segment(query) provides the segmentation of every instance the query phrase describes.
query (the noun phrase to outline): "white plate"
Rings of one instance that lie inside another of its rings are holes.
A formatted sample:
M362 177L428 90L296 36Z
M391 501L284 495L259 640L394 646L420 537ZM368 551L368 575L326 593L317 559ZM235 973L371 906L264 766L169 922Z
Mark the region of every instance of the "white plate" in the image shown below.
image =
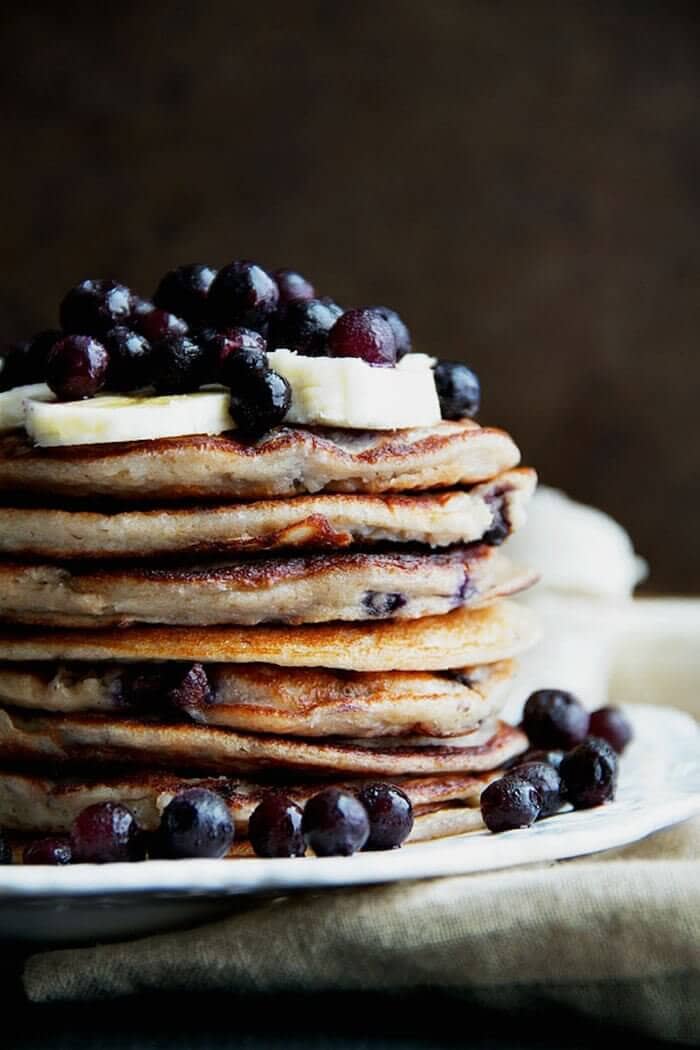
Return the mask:
M542 861L561 859L621 846L700 813L700 730L692 717L675 709L646 706L626 707L635 729L635 738L622 759L616 801L597 809L562 813L535 824L532 828L495 835L484 830L382 853L361 853L349 858L331 858L150 861L135 864L81 865L64 867L0 867L0 937L47 941L99 939L129 936L197 921L232 908L231 896L266 894L278 895L300 890L363 885L391 881L463 874Z

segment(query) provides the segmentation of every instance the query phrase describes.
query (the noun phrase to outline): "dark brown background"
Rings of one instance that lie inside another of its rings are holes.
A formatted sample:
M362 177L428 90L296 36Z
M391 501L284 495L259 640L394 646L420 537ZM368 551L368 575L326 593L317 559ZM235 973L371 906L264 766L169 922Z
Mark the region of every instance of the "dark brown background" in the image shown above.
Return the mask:
M700 591L698 394L700 375L700 38L696 3L427 1L215 3L121 3L100 14L96 4L30 4L3 17L0 92L4 114L1 164L3 281L0 290L0 332L12 339L53 322L64 289L86 276L116 275L146 294L168 266L195 259L219 264L244 255L270 266L294 264L345 305L385 302L405 315L419 348L443 356L463 357L480 372L485 392L482 419L510 427L541 478L613 513L632 532L638 549L652 561L654 590Z

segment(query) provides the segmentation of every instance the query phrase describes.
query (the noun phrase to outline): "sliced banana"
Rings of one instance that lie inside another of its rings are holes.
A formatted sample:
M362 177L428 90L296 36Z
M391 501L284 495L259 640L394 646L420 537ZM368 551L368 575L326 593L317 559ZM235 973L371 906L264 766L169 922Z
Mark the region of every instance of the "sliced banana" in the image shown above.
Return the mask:
M307 357L286 349L279 349L268 353L269 366L287 379L292 389L292 404L285 420L291 423L325 425L359 429L395 429L434 425L440 421L441 413L432 371L433 359L423 354L407 354L395 368L374 367L357 358Z
M31 399L26 405L25 426L29 435L38 446L47 447L145 440L192 434L218 434L235 427L229 412L230 396L228 392L211 390L178 395L136 396L104 395L86 401L45 404Z
M435 425L442 417L432 370L433 359L423 354L407 354L395 368L373 367L358 359L304 357L284 348L268 353L269 365L290 382L293 402L284 422L295 424L324 425L354 429L395 429ZM45 403L44 396L54 397L48 387L22 387L8 392L6 415L8 422L4 429L23 425L36 445L47 447L146 440L194 434L216 434L236 428L230 413L230 391L217 386L181 395L154 396L148 392L126 396L106 394L86 401Z
M27 400L39 401L51 401L55 399L55 395L46 384L40 383L16 387L6 391L0 392L0 432L15 429L24 425L25 413L25 404Z

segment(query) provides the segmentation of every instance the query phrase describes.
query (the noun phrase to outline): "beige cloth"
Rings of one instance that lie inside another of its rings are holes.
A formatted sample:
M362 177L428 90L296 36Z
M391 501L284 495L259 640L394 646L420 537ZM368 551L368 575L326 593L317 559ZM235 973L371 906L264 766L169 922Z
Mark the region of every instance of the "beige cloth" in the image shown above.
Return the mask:
M668 1040L700 1042L700 818L659 833L629 847L575 860L460 877L302 895L244 906L224 920L184 932L152 936L135 942L40 954L29 959L24 976L26 992L35 1001L80 1000L124 996L149 990L255 992L438 988L463 996L467 1002L514 1010L527 1006L552 1004L569 1007L580 1015L615 1023Z

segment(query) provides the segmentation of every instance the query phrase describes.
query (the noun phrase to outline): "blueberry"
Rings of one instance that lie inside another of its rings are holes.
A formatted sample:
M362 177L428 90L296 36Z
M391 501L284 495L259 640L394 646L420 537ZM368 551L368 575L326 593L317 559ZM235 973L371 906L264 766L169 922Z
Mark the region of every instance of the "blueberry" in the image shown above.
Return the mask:
M480 406L480 383L474 372L464 364L455 362L441 361L434 368L435 383L440 403L442 418L447 419L459 419L476 415Z
M102 341L108 352L109 358L105 385L110 391L132 391L148 384L151 372L151 345L144 336L124 326L118 326L107 333Z
M121 671L114 695L118 703L122 706L142 711L162 711L163 706L164 676L168 673L166 669L134 666L127 666Z
M632 726L624 714L618 707L603 707L593 712L590 717L589 734L606 740L619 755L623 752L633 736Z
M245 260L237 260L221 269L210 286L208 300L208 317L219 327L239 326L265 332L270 321L278 306L279 294L277 283L268 273L255 263Z
M149 340L152 344L176 336L186 336L189 332L189 326L183 319L170 312L155 308L132 316L132 323L139 333Z
M60 306L60 320L63 330L70 334L101 336L111 329L122 324L127 324L133 306L131 293L127 287L112 280L88 280L82 282L68 292Z
M364 611L371 617L389 617L407 605L407 599L405 595L397 592L389 592L367 591L363 594L362 602Z
M337 320L345 311L343 307L338 304L331 296L322 296L317 299L321 304L329 308Z
M12 849L2 833L0 831L0 865L8 865L12 863Z
M617 754L607 741L596 737L590 737L565 755L561 765L561 775L568 799L576 809L593 808L613 799L616 787L618 768Z
M190 264L180 266L170 271L163 276L153 297L153 301L156 307L184 319L191 324L196 324L204 320L207 314L207 300L209 289L216 275L216 270L202 264Z
M255 378L249 377L244 385L234 385L232 389L230 411L241 437L245 439L257 439L283 421L291 404L291 387L286 379L272 370L267 370ZM232 361L239 355L233 355Z
M392 330L394 337L396 349L396 358L400 359L412 350L412 345L410 333L407 327L397 312L392 309L382 306L376 306L371 308L380 314L389 324Z
M125 667L121 672L113 694L118 703L124 707L145 713L157 713L161 718L171 716L181 711L189 715L196 715L197 710L212 703L214 699L205 668L199 663L173 662L162 665Z
M315 298L315 291L313 285L299 273L291 269L278 269L273 275L279 289L279 304L283 305L291 301L308 300Z
M231 387L234 392L244 392L249 389L255 390L270 371L267 357L264 349L251 343L250 345L242 346L234 352L228 353L224 355L220 377L223 384Z
M357 358L373 366L394 367L398 358L395 337L390 323L376 310L369 308L348 310L335 323L328 336L328 356L333 357L346 357Z
M564 754L564 750L553 750L529 749L527 752L513 760L513 764L523 764L533 762L539 763L543 762L552 766L555 770L559 771Z
M307 845L312 849L317 856L350 855L363 848L369 838L370 830L369 818L366 809L354 795L336 788L329 788L312 797L306 804L303 815L302 828Z
M234 823L227 805L221 796L205 788L189 788L177 794L163 811L160 829L160 841L164 856L174 859L192 857L221 858L228 852L234 839Z
M73 857L70 837L66 836L40 838L28 844L23 851L23 863L29 865L66 865L71 863Z
M151 357L151 380L157 392L161 394L190 392L198 389L206 379L207 358L205 349L189 337L176 335L160 341L153 346Z
M104 802L91 805L82 811L73 823L70 837L74 862L81 863L105 863L123 861L133 861L143 859L145 851L145 844L143 836L131 811L120 803Z
M47 330L39 333L26 343L20 343L13 346L5 356L5 362L0 375L0 390L7 390L15 387L43 382L45 378L47 358L50 350L64 336L60 330Z
M254 810L249 820L248 837L255 854L261 857L303 857L306 849L302 828L303 812L298 805L283 795L271 793Z
M541 799L541 817L549 816L559 810L564 800L562 793L562 782L559 772L551 765L545 762L528 761L522 762L510 769L508 773L528 781L539 791Z
M542 749L559 749L568 750L578 744L586 737L589 727L589 714L577 699L569 692L553 689L542 689L533 693L526 702L523 714L523 728L533 746Z
M139 296L132 295L132 303L129 323L134 327L138 328L138 320L153 312L156 308L154 303Z
M88 335L69 335L55 344L49 352L46 367L46 382L59 400L65 401L80 400L94 397L104 386L106 378L109 358L105 345Z
M540 815L542 801L539 791L531 782L508 772L503 778L494 781L482 792L480 802L482 817L488 829L493 832L498 832L531 826Z
M493 515L491 527L486 531L482 537L482 542L490 546L499 546L508 538L511 532L511 527L506 515L505 504L502 494L486 500Z
M270 346L276 348L287 348L305 356L323 356L327 354L329 333L342 313L342 309L330 300L309 299L292 301L283 308L275 319L270 330Z
M370 851L397 849L409 837L414 822L412 805L407 795L396 785L380 782L367 785L359 792L358 798L365 808L369 817L370 833L364 849Z
M260 376L269 370L266 354L267 342L261 334L250 329L240 328L231 328L204 337L210 361L210 371L214 380L229 386L237 386L246 379L251 371Z
M176 664L170 667L163 677L163 689L166 701L174 707L188 712L211 704L214 698L204 666L200 663L182 665Z

